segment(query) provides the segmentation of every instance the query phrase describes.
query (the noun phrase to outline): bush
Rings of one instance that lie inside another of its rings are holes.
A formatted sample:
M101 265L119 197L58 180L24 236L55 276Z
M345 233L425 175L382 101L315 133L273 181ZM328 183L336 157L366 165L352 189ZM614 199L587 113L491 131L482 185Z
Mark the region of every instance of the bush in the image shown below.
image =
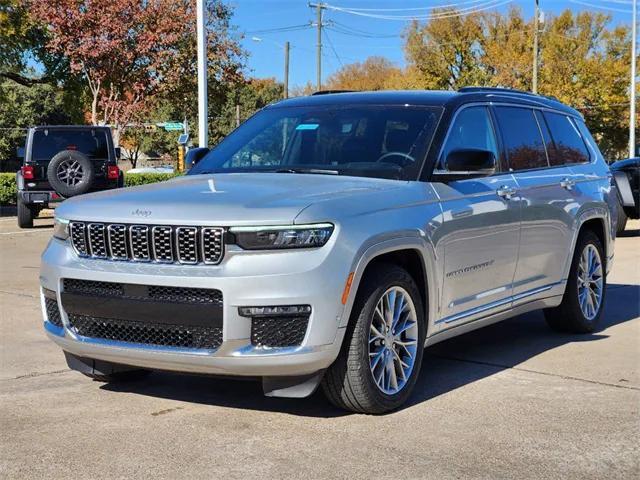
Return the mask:
M16 184L16 173L0 173L0 205L6 205L15 204L16 202L17 187Z
M126 187L142 185L151 183L155 183L165 181L180 174L150 173L138 173L126 174L125 172L125 185Z
M16 173L0 173L0 205L15 205L16 203L17 188L16 183ZM133 174L125 174L125 186L129 187L134 186L165 181L178 175L178 174L145 173Z

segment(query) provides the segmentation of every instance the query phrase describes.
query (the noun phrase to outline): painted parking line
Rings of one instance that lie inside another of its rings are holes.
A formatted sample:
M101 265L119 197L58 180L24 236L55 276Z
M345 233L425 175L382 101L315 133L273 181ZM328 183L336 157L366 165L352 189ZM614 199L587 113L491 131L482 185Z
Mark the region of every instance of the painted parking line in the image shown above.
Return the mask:
M48 233L52 230L52 226L47 228L41 228L43 229L25 231L23 230L19 231L5 232L0 232L0 235L10 235L27 234Z

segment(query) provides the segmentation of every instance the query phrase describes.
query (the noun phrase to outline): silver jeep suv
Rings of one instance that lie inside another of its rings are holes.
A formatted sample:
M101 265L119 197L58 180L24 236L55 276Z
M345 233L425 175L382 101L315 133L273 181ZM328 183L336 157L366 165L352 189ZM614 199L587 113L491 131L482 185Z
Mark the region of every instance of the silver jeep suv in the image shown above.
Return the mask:
M201 158L185 176L163 183L92 194L66 201L57 209L54 235L42 257L41 279L44 326L50 338L63 349L70 367L94 378L109 381L140 376L151 369L260 378L266 396L306 397L320 385L330 401L341 408L376 414L399 407L409 397L421 368L423 347L531 310L542 309L551 328L586 333L596 329L604 307L606 275L613 261L616 203L610 172L579 113L550 98L503 89L469 88L454 92L333 93L286 100L263 109L211 150L194 150L192 158Z

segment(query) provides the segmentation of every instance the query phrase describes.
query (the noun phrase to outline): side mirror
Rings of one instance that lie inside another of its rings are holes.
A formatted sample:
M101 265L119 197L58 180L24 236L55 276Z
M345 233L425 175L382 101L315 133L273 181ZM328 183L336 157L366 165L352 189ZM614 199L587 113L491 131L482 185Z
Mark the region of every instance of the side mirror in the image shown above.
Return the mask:
M201 147L203 148L193 148L187 151L184 159L185 167L187 170L191 168L197 164L210 150L207 148Z
M444 163L444 170L435 170L432 175L439 181L446 182L488 176L494 174L497 168L497 160L495 154L490 151L475 149L459 149L452 151L448 154Z
M115 147L115 156L117 160L120 160L121 158L121 147Z
M445 163L445 169L452 173L463 173L467 172L478 175L490 175L495 173L497 163L496 158L493 152L484 150L468 149L452 150L447 156Z
M17 146L16 151L17 158L22 159L25 157L25 147L18 147Z

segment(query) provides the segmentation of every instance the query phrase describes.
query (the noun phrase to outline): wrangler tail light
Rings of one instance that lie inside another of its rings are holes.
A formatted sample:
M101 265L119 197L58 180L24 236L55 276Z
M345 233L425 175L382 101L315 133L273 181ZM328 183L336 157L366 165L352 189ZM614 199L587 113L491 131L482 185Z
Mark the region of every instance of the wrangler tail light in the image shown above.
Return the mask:
M109 165L107 168L107 178L110 180L118 180L120 171L117 165Z
M35 178L35 174L34 167L29 165L27 165L21 167L21 171L22 175L25 180L32 180Z

